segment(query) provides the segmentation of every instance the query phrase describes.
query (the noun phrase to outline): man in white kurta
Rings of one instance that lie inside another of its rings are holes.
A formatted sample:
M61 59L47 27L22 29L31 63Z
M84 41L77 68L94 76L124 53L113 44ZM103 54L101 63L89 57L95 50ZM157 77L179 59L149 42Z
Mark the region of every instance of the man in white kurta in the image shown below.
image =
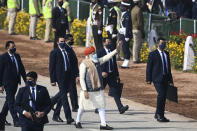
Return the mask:
M97 88L91 92L89 88L88 90L87 83L87 72L89 68L87 64L86 65L85 60L81 63L80 68L80 81L81 89L80 96L78 113L75 125L77 129L78 128L82 128L80 121L81 121L81 117L85 109L86 110L93 110L97 108L99 112L99 114L101 121L100 129L107 130L112 130L113 128L107 125L105 118L105 100L104 89L102 83L102 79L100 79L101 87L102 88ZM85 50L85 55L88 55L87 59L88 59L94 64L96 68L95 68L99 76L101 76L99 69L99 66L106 62L110 59L115 55L117 54L120 49L120 47L122 44L122 42L120 42L115 50L107 55L101 58L97 58L95 53L95 49L90 50L91 46L89 49ZM89 50L88 52L87 54L87 50Z

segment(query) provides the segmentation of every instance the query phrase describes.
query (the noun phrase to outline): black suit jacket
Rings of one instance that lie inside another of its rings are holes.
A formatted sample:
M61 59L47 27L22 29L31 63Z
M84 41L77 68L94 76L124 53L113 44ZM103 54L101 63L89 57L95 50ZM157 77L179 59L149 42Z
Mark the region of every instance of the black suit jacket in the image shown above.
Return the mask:
M74 68L73 66L74 70L72 70L73 78L79 77L79 71L78 64L78 60L75 52L72 47L66 44L66 45L70 50L73 57L73 62Z
M117 67L116 56L113 56L112 60L113 58L113 73L115 76L119 76L118 68ZM109 73L109 62L110 61L106 62L105 63L101 65L101 68L102 72L106 72ZM107 54L104 48L100 49L97 53L99 59L100 58L106 55L107 55ZM110 49L111 51L113 50L111 49Z
M19 54L14 54L14 55L16 59L18 64L18 70L19 68L18 76L16 72L15 66L12 61L10 56L9 56L8 52L3 54L0 57L0 86L7 86L13 84L11 85L20 84L21 82L21 76L22 76L24 81L26 82L26 73L22 62Z
M151 52L150 51L147 64L146 73L146 81L155 82L153 83L158 83L163 82L164 79L163 72L162 60L158 50L156 50ZM169 54L166 50L165 52L167 56L168 68L168 82L174 83L173 82L173 80L171 72L171 67Z
M45 115L42 119L40 124L43 124L48 123L48 119L47 115L50 111L51 107L51 102L47 88L39 85L37 85L36 95L36 99L35 103L36 109L37 111L44 112L45 114ZM25 110L23 106L22 107L23 103L29 104L30 94L30 87L24 87L20 88L16 97L15 106L16 111L19 113L19 119L22 126L33 123L31 122L33 121L27 118L23 115L23 111Z
M61 18L60 20L61 16L61 12L59 8L60 7L55 7L54 9L53 7L52 14L52 28L55 28L57 30L62 30ZM64 14L66 17L65 16L66 22L64 25L67 30L68 28L68 24L67 13L66 9L62 8L64 10Z
M65 71L64 60L61 50L58 48L54 49L50 54L50 58L49 67L50 77L51 83L57 82L60 83L64 83L65 79L65 73L62 73ZM72 54L70 47L69 49L67 45L65 48L65 49L67 52L69 59L70 66L70 70L71 76L78 71L74 71L76 70L76 66L75 64L77 63L75 57L74 59L73 52Z

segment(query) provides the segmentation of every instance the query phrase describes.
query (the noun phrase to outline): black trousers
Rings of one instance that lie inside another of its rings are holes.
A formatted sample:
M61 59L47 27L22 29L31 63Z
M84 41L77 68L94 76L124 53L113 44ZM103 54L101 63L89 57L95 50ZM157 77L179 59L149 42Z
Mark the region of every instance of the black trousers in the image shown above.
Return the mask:
M21 127L22 131L43 131L44 129L44 125L36 125L32 124L30 125L26 125Z
M9 109L10 111L10 113L12 117L14 122L17 122L18 120L17 112L16 111L14 107L15 101L15 95L17 91L18 85L19 84L15 84L15 85L4 86L6 94L6 100L3 106L1 113L2 114L6 116L7 116Z
M73 84L72 85L69 89L68 92L69 90L70 99L72 107L72 109L78 109L79 105L78 107L78 97L77 93L76 84L75 80L73 80ZM60 97L60 92L59 92L51 99L53 107L56 103L57 104L55 109L54 112L53 116L59 116L61 111L62 105Z
M122 93L118 91L120 91L117 80L116 76L112 73L108 73L108 74L107 78L104 78L103 80L103 84L105 88L107 84L109 85L110 89L111 92L114 98L114 100L119 110L122 106L123 107L122 103L120 99L120 95L118 94Z
M124 59L128 59L129 61L131 54L129 48L130 48L129 43L130 45L130 39L127 43L125 40L125 36L121 34L120 35L120 40L124 41L123 42L122 49L123 49Z
M158 114L162 117L164 116L165 108L166 98L168 86L168 82L169 81L165 80L162 82L158 83L154 83L155 88L158 94L157 99L156 115L157 114Z
M70 78L71 73L67 72L63 72L65 77L63 78L65 79L60 82L58 82L60 99L64 109L65 117L67 120L68 121L72 119L71 111L70 108L67 95L69 87L71 86L71 76Z
M94 39L95 47L96 45L96 50L100 50L99 49L103 48L102 38L102 34L99 35L98 32L98 28L95 24L94 26L93 24L92 29Z
M58 47L57 43L60 36L61 37L65 37L66 33L66 24L60 24L60 26L59 24L60 28L56 29L55 34L54 45L54 49Z

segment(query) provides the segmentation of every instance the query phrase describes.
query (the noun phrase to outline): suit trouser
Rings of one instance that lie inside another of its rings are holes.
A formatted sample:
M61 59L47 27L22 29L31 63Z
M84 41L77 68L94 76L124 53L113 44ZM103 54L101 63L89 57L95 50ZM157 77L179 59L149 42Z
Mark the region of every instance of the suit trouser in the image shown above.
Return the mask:
M52 19L51 18L47 18L46 21L45 35L44 41L49 41L50 40L49 36L50 38L52 24Z
M122 103L120 99L120 94L119 96L117 92L121 89L118 89L119 86L118 85L116 76L112 73L109 73L107 78L104 78L103 80L103 84L105 88L107 84L109 85L110 89L112 92L112 94L114 98L116 104L118 108L119 109L124 106L122 104Z
M69 90L70 99L72 107L72 109L78 109L79 105L78 107L78 98L76 86L76 83L73 84L73 85ZM59 116L61 111L62 105L60 97L60 92L59 92L51 99L52 103L52 107L53 106L57 103L56 107L54 111L54 115L52 116Z
M70 73L64 73L65 75L63 76L65 76L63 81L62 82L58 82L58 84L60 92L60 98L64 109L65 117L67 120L68 121L72 119L71 111L70 108L67 95L68 91L68 89L71 85L70 86L71 82Z
M142 34L140 30L133 30L133 41L134 39L133 46L133 61L135 62L139 62L140 60L140 51L142 44L143 40L142 39Z
M97 50L101 49L102 47L103 49L102 38L102 34L99 35L98 32L98 27L95 25L93 25L92 28L93 36L96 49Z
M120 34L120 40L124 41L123 42L122 49L123 49L124 59L126 59L130 60L130 56L131 54L129 48L130 48L129 43L130 45L130 39L128 42L125 40L125 36L122 34Z
M30 20L29 33L29 37L36 37L36 32L37 20L37 16L36 15L32 15L30 16Z
M44 125L37 125L31 124L33 125L26 125L21 127L22 131L43 131L44 129Z
M9 8L8 11L9 16L8 14L9 18L9 31L8 29L9 34L15 33L14 32L14 26L16 22L17 10L16 8L12 9Z
M58 47L57 43L60 36L61 37L65 37L66 33L66 24L59 24L61 25L57 25L61 27L58 29L56 29L55 34L54 47L54 49Z
M14 107L15 101L15 95L17 91L18 85L17 83L16 85L8 86L4 86L5 88L6 96L6 100L3 106L1 113L5 115L6 117L8 113L8 110L10 110L10 113L12 117L14 122L18 121L18 118L17 113Z
M168 86L168 82L166 81L159 83L154 83L155 88L158 94L157 99L156 115L157 114L159 114L162 118L164 116L165 108L166 98Z

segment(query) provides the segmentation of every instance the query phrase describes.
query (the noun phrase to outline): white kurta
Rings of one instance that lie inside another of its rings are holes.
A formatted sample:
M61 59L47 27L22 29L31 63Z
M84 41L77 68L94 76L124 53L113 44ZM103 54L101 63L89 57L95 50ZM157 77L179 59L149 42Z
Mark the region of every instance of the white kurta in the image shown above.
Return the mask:
M98 108L105 108L105 99L104 90L97 91L93 92L88 92L89 98L90 99L86 99L84 95L84 91L88 90L87 89L86 87L85 76L87 68L85 64L83 63L80 64L80 70L79 68L80 74L80 81L81 89L79 103L79 108L85 110L90 110ZM101 58L97 59L97 63L99 61L101 65L106 62L114 56L117 52L117 50L114 50L114 51L108 54Z

